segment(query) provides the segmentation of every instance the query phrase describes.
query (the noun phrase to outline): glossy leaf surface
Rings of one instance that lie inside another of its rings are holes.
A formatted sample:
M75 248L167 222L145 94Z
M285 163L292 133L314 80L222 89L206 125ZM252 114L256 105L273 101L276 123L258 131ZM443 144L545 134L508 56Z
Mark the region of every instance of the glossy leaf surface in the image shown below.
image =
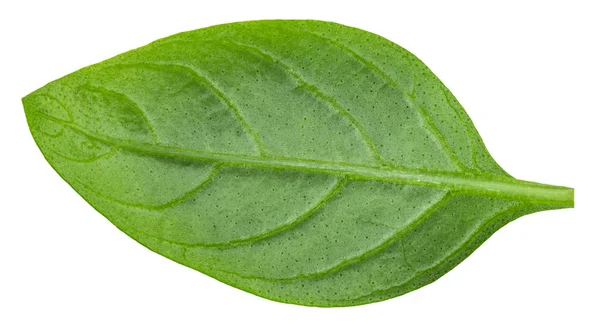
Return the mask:
M456 99L422 62L399 46L376 35L338 24L314 21L254 21L216 26L174 35L65 76L24 97L23 101L32 134L48 162L80 195L120 229L155 252L239 288L273 300L306 305L329 306L357 305L391 298L428 284L450 270L500 227L522 215L536 211L574 206L572 189L516 180L503 171L488 153L472 123Z

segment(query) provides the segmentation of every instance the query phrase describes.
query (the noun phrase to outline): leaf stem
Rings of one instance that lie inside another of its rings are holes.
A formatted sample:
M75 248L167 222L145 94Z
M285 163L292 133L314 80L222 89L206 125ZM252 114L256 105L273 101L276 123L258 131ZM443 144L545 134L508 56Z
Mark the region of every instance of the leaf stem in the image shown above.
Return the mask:
M249 156L207 152L182 148L144 143L137 143L97 134L87 130L71 122L58 119L33 109L25 112L42 116L89 137L116 147L153 155L221 163L231 166L248 166L271 169L304 171L314 173L332 174L346 177L350 180L372 180L422 186L435 187L450 189L456 192L465 192L495 197L515 199L556 208L565 208L574 207L574 189L566 187L549 185L515 179L514 178L481 173L463 173L432 171L382 166L369 166L345 163L270 156Z

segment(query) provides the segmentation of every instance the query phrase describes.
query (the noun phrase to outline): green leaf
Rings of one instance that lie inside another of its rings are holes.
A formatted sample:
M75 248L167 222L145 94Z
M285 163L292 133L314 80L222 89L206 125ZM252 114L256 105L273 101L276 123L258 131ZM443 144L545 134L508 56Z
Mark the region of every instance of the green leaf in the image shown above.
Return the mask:
M573 189L516 180L503 171L490 156L467 114L450 92L419 59L395 44L371 33L333 23L314 21L256 21L221 25L174 35L60 78L22 99L32 134L48 162L81 196L126 234L153 251L238 288L272 300L304 305L327 306L359 305L398 296L432 282L458 264L495 231L520 216L541 210L573 207Z

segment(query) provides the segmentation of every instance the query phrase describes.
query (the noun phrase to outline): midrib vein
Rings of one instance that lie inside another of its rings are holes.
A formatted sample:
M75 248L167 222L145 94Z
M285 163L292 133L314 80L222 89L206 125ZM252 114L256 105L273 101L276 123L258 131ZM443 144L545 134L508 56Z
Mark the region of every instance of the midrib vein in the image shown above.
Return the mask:
M250 166L270 169L287 170L296 170L315 173L332 174L346 177L350 179L378 181L449 189L494 197L513 198L541 204L548 204L569 207L573 207L574 193L573 188L545 185L527 181L489 175L461 174L431 171L402 169L389 167L367 166L337 162L330 162L269 156L252 156L229 154L206 152L175 147L131 142L94 133L87 130L73 123L50 116L31 108L27 112L37 114L87 136L94 139L116 147L153 155L221 163L232 166Z

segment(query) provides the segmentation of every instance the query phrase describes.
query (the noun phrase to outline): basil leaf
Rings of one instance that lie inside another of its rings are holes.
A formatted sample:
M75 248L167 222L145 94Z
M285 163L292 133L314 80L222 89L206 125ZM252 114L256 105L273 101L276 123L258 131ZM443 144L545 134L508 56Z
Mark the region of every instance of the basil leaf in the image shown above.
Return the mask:
M333 23L314 21L256 21L221 25L174 35L63 77L26 96L23 101L31 132L48 162L81 196L125 233L153 251L241 289L269 299L303 305L330 306L360 305L397 296L432 282L458 264L495 231L520 216L542 210L573 207L573 189L512 179L490 156L467 114L450 92L421 61L401 47L377 35Z

